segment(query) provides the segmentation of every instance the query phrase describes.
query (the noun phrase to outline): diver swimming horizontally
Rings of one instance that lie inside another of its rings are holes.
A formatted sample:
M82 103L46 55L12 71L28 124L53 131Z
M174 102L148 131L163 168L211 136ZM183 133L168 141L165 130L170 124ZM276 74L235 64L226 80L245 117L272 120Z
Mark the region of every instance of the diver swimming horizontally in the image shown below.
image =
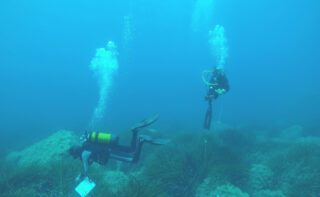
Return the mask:
M131 142L130 146L123 146L118 143L119 139L118 136L112 135L109 133L92 132L88 133L81 137L82 142L82 146L74 146L69 149L69 153L75 158L81 158L83 166L83 170L76 179L77 182L83 179L87 178L87 174L89 167L93 162L97 162L101 165L106 165L109 159L113 159L125 162L136 163L139 159L142 147L145 142L156 145L163 145L169 142L169 140L157 139L153 139L149 136L145 135L138 135L138 131L143 128L152 124L159 118L158 114L155 114L150 117L138 123L131 128L132 136Z
M205 115L204 125L204 129L208 129L209 130L211 126L212 114L212 100L218 99L217 98L221 95L226 94L229 90L230 89L228 80L224 71L222 67L216 66L213 71L209 72L212 73L210 80L208 82L204 80L208 87L207 95L205 96L205 100L208 101L208 108Z

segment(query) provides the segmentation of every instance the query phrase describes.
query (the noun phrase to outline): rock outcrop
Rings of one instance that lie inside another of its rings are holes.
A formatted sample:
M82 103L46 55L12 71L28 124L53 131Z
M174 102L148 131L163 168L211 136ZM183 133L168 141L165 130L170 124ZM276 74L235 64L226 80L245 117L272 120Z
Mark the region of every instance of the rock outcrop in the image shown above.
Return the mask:
M79 140L77 136L73 132L64 130L61 130L44 139L20 151L10 153L7 157L7 161L12 161L18 164L18 166L27 166L36 163L41 165L45 165L55 160L57 160L67 153L68 149L73 145L77 144Z

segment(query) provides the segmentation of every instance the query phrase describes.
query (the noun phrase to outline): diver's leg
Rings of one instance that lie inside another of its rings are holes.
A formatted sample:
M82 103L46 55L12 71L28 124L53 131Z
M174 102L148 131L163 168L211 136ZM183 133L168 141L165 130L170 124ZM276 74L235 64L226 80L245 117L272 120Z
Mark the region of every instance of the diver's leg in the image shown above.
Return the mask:
M121 154L122 153L131 153L136 152L137 146L138 131L143 128L150 125L156 121L159 117L159 115L157 114L155 114L143 120L138 123L131 129L132 133L132 136L130 146L125 146L118 144L117 144L112 147L113 151L113 152ZM164 144L164 142L160 141L159 142L155 142L155 144Z
M208 125L207 127L208 124L208 120L207 122L208 118L208 108L205 115L204 124L204 129L208 129Z
M116 154L112 153L110 155L111 160L112 159L113 159L125 162L132 163L133 161L133 157L121 155Z
M134 152L136 148L137 139L138 133L138 129L135 129L133 130L132 131L131 147L131 151Z
M134 126L133 126L131 130L132 132L132 137L130 145L130 148L129 146L125 146L121 145L118 144L114 147L115 151L125 152L126 153L130 153L135 152L137 144L137 141L138 131L143 128L150 125L156 121L159 117L159 115L157 114L153 114L152 116L148 117L148 118L141 121Z
M132 137L130 146L126 146L118 144L114 145L112 148L114 152L118 152L131 153L135 151L136 147L138 133L138 129L134 129L136 130L132 130Z
M137 139L138 144L134 152L133 156L123 151L121 152L117 150L111 150L110 157L111 158L122 161L127 162L134 163L138 162L141 153L142 147L145 141L146 142L155 145L163 145L169 143L170 140L160 139L152 139L150 136L142 135Z
M209 109L207 109L206 112L204 122L204 129L208 129L208 119L209 113Z
M206 113L204 123L204 128L209 130L211 125L212 115L212 103L213 102L209 101L209 105L207 110Z
M208 125L208 130L209 130L211 126L212 116L212 102L210 102L209 107L208 111L209 109L208 119L208 124L207 127Z
M141 152L143 144L145 141L145 139L144 138L140 138L139 137L138 142L139 140L138 145L134 154L132 163L134 163L138 162L138 161L140 157Z
M139 160L142 147L143 143L146 141L143 137L139 137L138 141L138 145L133 155L134 156L129 155L129 154L122 151L122 152L117 151L119 150L112 150L112 152L110 154L110 158L122 161L124 162L135 163Z
M212 118L212 108L210 108L208 118L207 122L208 121L207 125L207 129L210 130Z

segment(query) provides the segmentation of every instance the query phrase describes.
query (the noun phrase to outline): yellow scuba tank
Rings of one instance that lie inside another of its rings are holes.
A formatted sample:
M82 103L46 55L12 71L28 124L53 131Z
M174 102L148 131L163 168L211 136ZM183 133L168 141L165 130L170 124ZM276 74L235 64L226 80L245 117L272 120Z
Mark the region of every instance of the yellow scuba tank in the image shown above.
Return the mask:
M93 143L103 144L108 145L116 143L118 140L118 136L113 135L109 133L95 132L91 132L89 136L89 141Z

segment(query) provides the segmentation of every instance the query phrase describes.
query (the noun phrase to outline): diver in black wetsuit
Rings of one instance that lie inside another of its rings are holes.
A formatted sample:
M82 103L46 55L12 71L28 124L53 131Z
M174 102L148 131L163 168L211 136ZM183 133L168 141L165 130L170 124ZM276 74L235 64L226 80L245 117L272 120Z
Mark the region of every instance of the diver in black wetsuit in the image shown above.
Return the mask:
M141 152L142 146L144 142L150 143L156 145L162 145L168 143L168 140L153 139L149 136L145 135L138 135L138 131L143 128L150 125L155 122L158 118L158 114L156 114L138 123L131 128L132 136L131 142L130 146L123 146L118 143L119 137L106 133L93 132L86 134L81 138L83 142L81 146L74 146L69 149L69 153L75 158L81 158L83 165L83 170L81 174L77 177L77 181L87 176L88 168L94 161L102 165L106 165L109 159L114 159L119 160L125 162L134 163L138 161Z
M229 89L229 84L228 80L224 71L221 67L215 67L212 73L212 75L210 80L208 84L208 90L205 100L208 101L208 108L206 112L204 123L204 129L208 129L209 130L211 126L212 114L212 101L213 99L217 99L219 96L224 94L228 92L230 88Z

